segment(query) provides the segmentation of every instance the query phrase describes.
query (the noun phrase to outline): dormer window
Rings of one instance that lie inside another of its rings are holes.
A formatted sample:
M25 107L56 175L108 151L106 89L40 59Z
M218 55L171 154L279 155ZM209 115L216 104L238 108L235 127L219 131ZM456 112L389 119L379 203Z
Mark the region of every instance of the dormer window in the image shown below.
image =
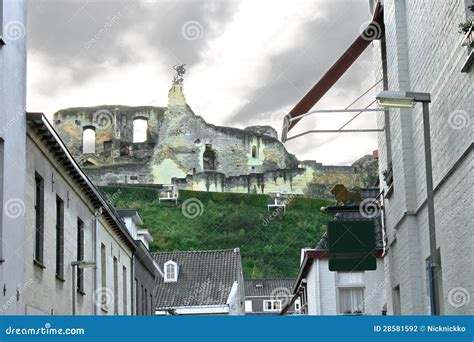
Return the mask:
M164 276L164 281L167 282L176 282L178 277L178 267L177 263L171 260L169 261L167 261L164 265L164 271L165 269Z

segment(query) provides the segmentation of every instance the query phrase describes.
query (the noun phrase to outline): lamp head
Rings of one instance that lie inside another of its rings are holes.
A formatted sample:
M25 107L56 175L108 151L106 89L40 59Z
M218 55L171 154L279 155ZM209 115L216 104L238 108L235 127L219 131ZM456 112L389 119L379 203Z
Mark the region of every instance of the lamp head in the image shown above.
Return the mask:
M415 99L412 97L407 97L407 93L403 92L389 91L382 91L377 95L376 99L379 105L384 108L413 108L415 104Z

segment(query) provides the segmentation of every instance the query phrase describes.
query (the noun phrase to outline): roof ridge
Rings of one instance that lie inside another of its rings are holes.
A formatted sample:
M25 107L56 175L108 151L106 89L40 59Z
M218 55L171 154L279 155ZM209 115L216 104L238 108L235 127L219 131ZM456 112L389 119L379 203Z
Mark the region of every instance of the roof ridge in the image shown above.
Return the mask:
M256 278L252 279L245 279L245 281L254 281L271 280L293 280L293 281L297 278Z
M165 251L153 252L150 254L154 255L173 254L177 254L182 253L180 254L191 253L206 253L225 252L233 252L231 253L239 252L240 254L240 248L236 247L238 248L226 249L204 250L198 250L178 251Z

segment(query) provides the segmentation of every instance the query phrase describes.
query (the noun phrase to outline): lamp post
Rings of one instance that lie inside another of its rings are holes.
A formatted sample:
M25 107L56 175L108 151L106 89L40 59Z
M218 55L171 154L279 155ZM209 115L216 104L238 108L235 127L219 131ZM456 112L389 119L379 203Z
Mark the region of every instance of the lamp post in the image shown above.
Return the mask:
M425 162L427 201L428 219L428 223L430 239L430 261L429 265L430 279L430 285L431 313L434 315L439 314L439 302L438 295L439 291L436 278L436 269L439 265L439 258L436 247L435 213L434 206L433 181L432 170L431 144L430 133L429 108L430 98L430 93L406 92L382 91L376 98L380 106L387 108L410 108L414 107L415 103L422 102L423 118L424 146Z
M93 261L73 261L72 263L71 261L72 271L72 315L74 316L76 313L76 290L77 292L76 285L76 268L80 269L91 268L95 268L97 264Z

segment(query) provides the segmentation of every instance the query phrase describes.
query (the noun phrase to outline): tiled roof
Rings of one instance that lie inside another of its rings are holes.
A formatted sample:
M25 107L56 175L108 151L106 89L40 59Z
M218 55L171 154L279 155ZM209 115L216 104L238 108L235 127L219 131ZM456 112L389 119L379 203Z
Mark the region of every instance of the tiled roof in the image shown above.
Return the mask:
M287 278L283 278L279 279L251 279L245 280L245 296L265 297L269 297L276 294L281 295L286 292L289 296L291 293L291 289L295 279Z
M164 264L168 261L172 260L178 264L178 278L177 282L165 282L162 277L158 277L156 290L157 308L170 308L182 306L225 305L234 282L242 280L242 268L240 250L238 248L227 250L199 251L169 252L163 252L153 253L153 257L160 267L164 270Z

